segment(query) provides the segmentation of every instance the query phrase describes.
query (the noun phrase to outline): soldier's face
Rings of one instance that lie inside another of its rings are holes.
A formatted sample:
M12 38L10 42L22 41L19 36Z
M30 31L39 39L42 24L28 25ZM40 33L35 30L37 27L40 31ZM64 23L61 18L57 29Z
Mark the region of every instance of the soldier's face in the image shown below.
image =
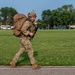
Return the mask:
M33 22L35 22L36 18L35 16L32 16L28 18Z

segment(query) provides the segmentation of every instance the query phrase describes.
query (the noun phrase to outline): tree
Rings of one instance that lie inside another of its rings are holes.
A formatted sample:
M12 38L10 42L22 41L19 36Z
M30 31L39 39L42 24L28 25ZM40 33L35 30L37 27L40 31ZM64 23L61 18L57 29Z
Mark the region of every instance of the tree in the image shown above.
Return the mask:
M69 5L64 5L61 7L51 11L50 9L46 10L45 9L42 13L42 23L45 23L42 25L48 26L49 24L52 29L54 26L63 25L61 26L66 25L64 26L71 24L75 24L75 10L72 5L73 4Z
M74 20L75 16L74 13L75 15L74 10L74 9L72 5L73 4L69 5L65 5L61 7L65 10L63 10L63 14L61 14L65 16L61 18L65 19L64 20L63 23L68 24L74 24L75 22L75 18Z
M41 16L42 16L42 22L45 23L43 24L46 27L50 25L50 21L51 21L50 19L51 19L51 11L48 9L48 10L45 10L43 11ZM45 24L45 25L44 24Z
M71 14L71 23L74 24L75 24L75 9L74 9Z
M40 30L43 26L42 25L42 20L38 19L37 21L37 25Z
M13 20L13 16L18 13L14 8L10 7L3 7L0 9L0 13L1 19L2 20L4 24L11 24Z

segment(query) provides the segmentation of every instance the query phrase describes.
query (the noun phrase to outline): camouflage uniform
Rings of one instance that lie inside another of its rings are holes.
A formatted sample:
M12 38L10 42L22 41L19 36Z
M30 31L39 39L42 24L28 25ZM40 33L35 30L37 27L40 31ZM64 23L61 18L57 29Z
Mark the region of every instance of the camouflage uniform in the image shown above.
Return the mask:
M20 49L15 56L13 60L13 61L17 62L20 56L26 51L28 52L28 55L30 59L31 64L35 64L35 60L33 54L33 50L31 42L31 39L34 37L29 36L29 34L30 32L35 33L36 32L35 28L36 28L35 24L30 21L27 20L24 24L21 30L22 32L21 36L20 37Z
M21 29L22 32L20 38L20 49L16 55L15 56L11 63L10 63L12 67L16 67L16 63L21 55L26 51L28 52L28 55L30 59L31 64L33 69L37 69L41 67L37 64L35 64L35 58L34 60L33 50L32 46L31 41L35 34L37 30L36 24L34 23L36 18L36 13L35 12L31 12L29 13L28 14L28 19L23 25Z

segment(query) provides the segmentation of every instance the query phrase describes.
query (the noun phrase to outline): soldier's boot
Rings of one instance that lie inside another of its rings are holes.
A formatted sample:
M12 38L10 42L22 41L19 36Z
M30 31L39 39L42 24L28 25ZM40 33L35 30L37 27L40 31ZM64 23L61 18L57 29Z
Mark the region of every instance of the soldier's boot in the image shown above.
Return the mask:
M42 67L36 64L32 64L32 69L38 69Z
M11 61L10 64L12 67L16 67L16 62L15 61Z

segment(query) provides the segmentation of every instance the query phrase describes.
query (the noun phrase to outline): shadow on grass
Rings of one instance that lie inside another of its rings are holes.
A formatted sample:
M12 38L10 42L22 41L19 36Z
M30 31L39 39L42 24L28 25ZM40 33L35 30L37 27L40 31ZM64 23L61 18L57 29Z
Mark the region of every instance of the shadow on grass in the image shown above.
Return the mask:
M20 57L25 57L23 59L17 62L17 66L18 65L23 62L28 61L30 62L30 60L27 52L23 53L24 54ZM34 52L34 59L38 54L39 56L38 52Z

